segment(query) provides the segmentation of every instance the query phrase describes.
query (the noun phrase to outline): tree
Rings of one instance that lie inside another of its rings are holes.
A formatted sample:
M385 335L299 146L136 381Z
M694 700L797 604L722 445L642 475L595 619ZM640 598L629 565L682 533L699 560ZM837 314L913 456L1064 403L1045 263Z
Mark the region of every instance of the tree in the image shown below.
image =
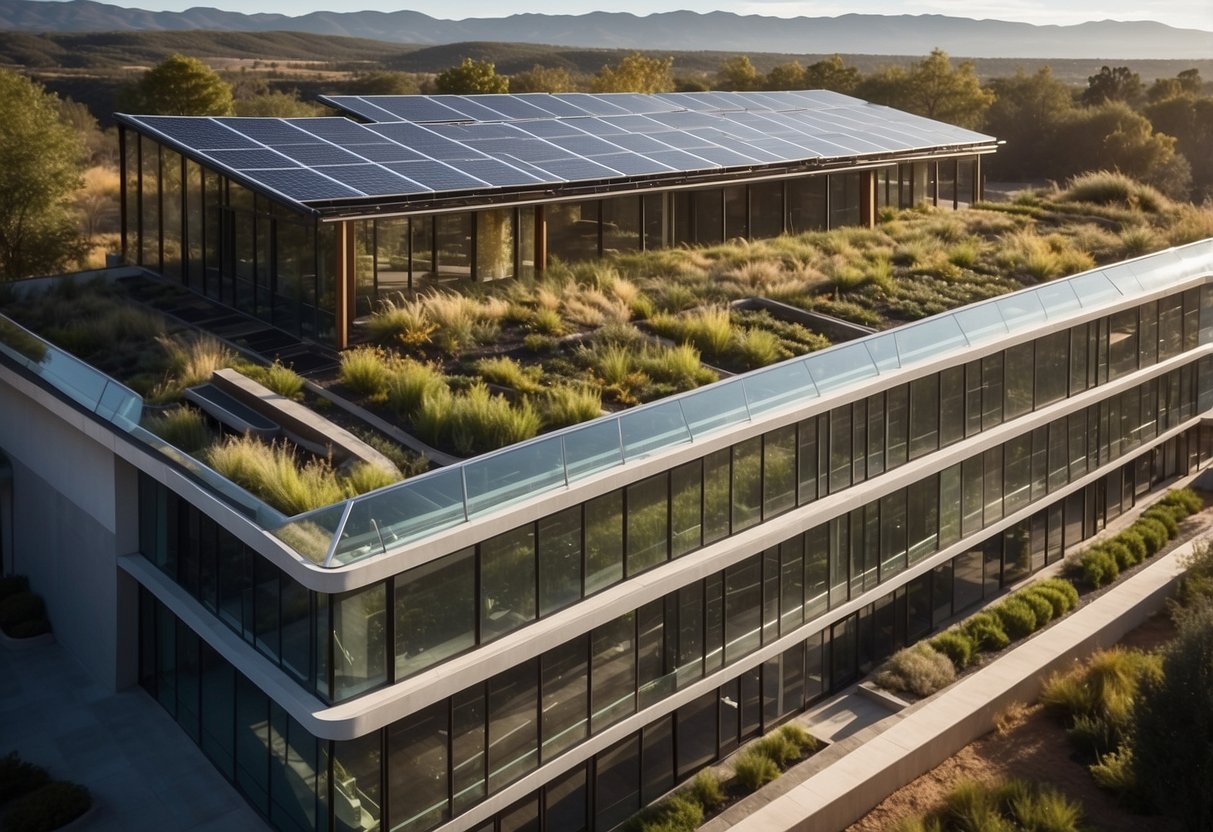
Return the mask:
M634 52L625 56L615 65L606 64L594 77L591 85L594 92L622 92L655 93L672 91L674 87L672 72L673 57L663 59L646 56L639 52Z
M860 74L857 68L846 66L840 56L836 54L830 57L814 63L805 69L804 89L826 89L848 94L854 91L860 80Z
M771 90L801 90L810 88L807 78L807 72L798 60L777 65L768 72L762 84L762 89Z
M239 116L249 116L287 118L316 116L321 114L320 108L312 103L301 101L295 92L287 92L269 90L250 96L236 99L234 103L235 114Z
M1019 69L1012 77L995 79L990 82L989 89L995 96L995 100L987 112L984 131L1007 143L989 159L991 175L1008 180L1030 179L1038 177L1052 155L1057 126L1070 116L1075 107L1071 89L1053 76L1048 66L1030 75Z
M1039 175L1060 178L1085 170L1114 169L1159 188L1170 196L1183 198L1190 184L1185 177L1187 163L1175 151L1176 139L1154 131L1150 121L1123 102L1111 102L1097 107L1076 108L1057 126L1052 144L1053 150Z
M1192 612L1181 624L1179 633L1164 657L1162 678L1146 682L1139 693L1134 710L1132 769L1137 786L1158 810L1178 817L1187 829L1195 831L1213 829L1213 605L1206 603Z
M474 94L507 93L509 89L509 78L498 74L493 63L489 61L478 61L471 58L465 58L458 66L449 68L434 78L434 88L438 93L453 94Z
M145 72L128 95L128 105L140 113L171 115L230 115L233 111L233 95L231 86L201 61L195 58L174 54Z
M946 52L936 47L924 60L912 64L908 71L898 67L883 70L865 78L858 84L857 95L866 99L965 127L976 128L983 123L985 113L994 100L993 94L980 86L971 61L966 61L953 68Z
M344 85L348 94L359 95L405 95L418 94L420 90L418 79L411 73L391 71L373 71L356 75Z
M1088 88L1082 93L1082 102L1089 106L1095 106L1111 101L1123 101L1133 106L1141 100L1144 90L1140 76L1125 66L1113 67L1103 66L1098 74L1088 77Z
M1155 131L1176 138L1176 151L1186 157L1191 165L1195 199L1202 199L1213 194L1213 135L1213 98L1185 92L1147 105L1143 111Z
M531 93L538 92L555 93L576 91L577 86L571 72L566 67L547 67L536 64L529 70L516 74L510 78L509 86L511 91L517 93Z
M759 88L759 74L748 56L740 55L722 61L719 66L716 77L716 88L721 90L738 91L753 90Z
M59 99L21 75L0 69L0 110L6 115L0 121L0 278L12 279L62 270L68 263L82 256L84 248L70 205L72 194L81 184L86 148L76 131L61 119Z

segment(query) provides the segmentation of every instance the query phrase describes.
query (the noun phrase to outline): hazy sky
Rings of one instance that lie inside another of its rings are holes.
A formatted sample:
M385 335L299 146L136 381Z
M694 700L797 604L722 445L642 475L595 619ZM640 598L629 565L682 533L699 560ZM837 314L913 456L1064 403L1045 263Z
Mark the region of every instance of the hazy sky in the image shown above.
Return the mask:
M786 0L637 0L461 0L414 0L408 4L393 0L204 0L123 0L113 4L154 10L182 10L199 5L245 12L273 12L296 15L322 9L348 11L367 9L393 11L408 8L441 18L492 17L524 12L577 14L597 10L626 11L638 14L685 9L703 12L720 9L745 14L761 14L784 17L801 16L835 16L851 12L878 14L933 14L1020 21L1038 24L1070 24L1093 20L1156 20L1173 26L1213 30L1213 0L1158 0L1144 4L1139 0L956 0L915 0L909 4L890 0L821 0L817 2L790 2Z

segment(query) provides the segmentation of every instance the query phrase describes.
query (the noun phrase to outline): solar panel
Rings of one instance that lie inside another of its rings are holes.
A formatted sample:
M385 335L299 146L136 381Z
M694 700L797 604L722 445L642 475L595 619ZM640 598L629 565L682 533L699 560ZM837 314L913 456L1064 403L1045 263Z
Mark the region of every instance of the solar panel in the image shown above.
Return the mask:
M347 118L221 118L161 116L121 117L219 168L298 202L345 199L362 196L391 197L615 179L622 176L655 176L835 158L841 159L960 145L989 145L991 137L828 91L773 91L769 92L668 93L655 95L581 93L461 96L333 96L322 100L371 122L363 125Z
M396 163L387 163L386 167L434 191L450 191L483 188L487 182L440 162L432 161L408 161Z
M423 192L430 190L417 183L396 174L379 165L369 164L354 164L352 165L318 166L315 170L369 196L387 196Z
M218 150L207 151L206 155L223 165L233 169L282 168L297 166L296 163L280 154L266 148L255 148L253 149Z
M292 169L258 170L246 171L247 176L267 188L299 202L317 200L336 199L360 196L359 192L312 170L301 168Z
M351 164L364 161L357 156L333 144L327 143L286 145L281 148L281 153L290 158L307 166L346 164Z

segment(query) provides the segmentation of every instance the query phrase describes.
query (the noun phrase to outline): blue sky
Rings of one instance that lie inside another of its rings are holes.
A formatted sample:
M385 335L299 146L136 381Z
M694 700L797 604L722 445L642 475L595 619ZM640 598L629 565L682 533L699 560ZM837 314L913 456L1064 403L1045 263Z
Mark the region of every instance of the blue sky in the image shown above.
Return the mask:
M744 14L761 14L784 17L803 16L835 16L851 12L878 14L933 14L1020 21L1038 24L1070 24L1093 20L1156 20L1174 26L1213 30L1213 0L1158 0L1143 5L1140 0L1004 0L915 0L911 4L889 0L822 0L810 3L781 0L738 0L732 3L709 0L528 0L416 0L408 5L394 0L202 0L122 0L114 5L156 10L182 10L199 5L244 12L275 12L294 16L317 10L349 11L366 9L392 11L408 8L441 18L492 17L524 12L577 14L602 9L640 14L685 9L703 12L719 9Z

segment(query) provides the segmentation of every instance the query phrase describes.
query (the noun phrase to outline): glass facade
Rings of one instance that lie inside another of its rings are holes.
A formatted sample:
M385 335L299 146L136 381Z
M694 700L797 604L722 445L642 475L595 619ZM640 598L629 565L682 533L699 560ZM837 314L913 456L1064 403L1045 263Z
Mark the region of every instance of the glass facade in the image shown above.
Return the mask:
M706 677L719 677L720 684L574 767L488 822L483 829L512 830L522 821L568 830L611 830L681 780L878 665L894 651L925 636L1064 554L1169 476L1193 471L1213 455L1213 431L1194 427L1059 499L1041 498L1041 508L990 536L975 536L966 549L821 629L811 620L848 597L828 592L837 563L855 579L849 559L835 559L838 544L854 556L870 549L879 553L879 575L866 590L882 583L936 544L915 516L921 500L918 486L837 518L645 605L367 736L344 742L325 742L311 736L147 593L141 593L141 680L236 787L280 829L431 829L625 718ZM766 645L800 631L803 635L757 666L732 675L727 668ZM949 509L942 492L936 504L941 524Z
M977 184L977 156L908 164L869 171L804 175L759 183L550 203L536 207L510 207L325 223L259 194L123 126L124 258L294 334L325 341L335 338L338 290L349 285L351 319L369 314L381 299L434 286L533 275L544 256L571 263L612 253L683 244L714 244L731 238L760 238L869 222L868 184L875 179L876 207L925 201L949 207L967 204ZM352 242L344 251L338 246L338 228L343 223ZM947 195L936 194L936 182L947 182Z

